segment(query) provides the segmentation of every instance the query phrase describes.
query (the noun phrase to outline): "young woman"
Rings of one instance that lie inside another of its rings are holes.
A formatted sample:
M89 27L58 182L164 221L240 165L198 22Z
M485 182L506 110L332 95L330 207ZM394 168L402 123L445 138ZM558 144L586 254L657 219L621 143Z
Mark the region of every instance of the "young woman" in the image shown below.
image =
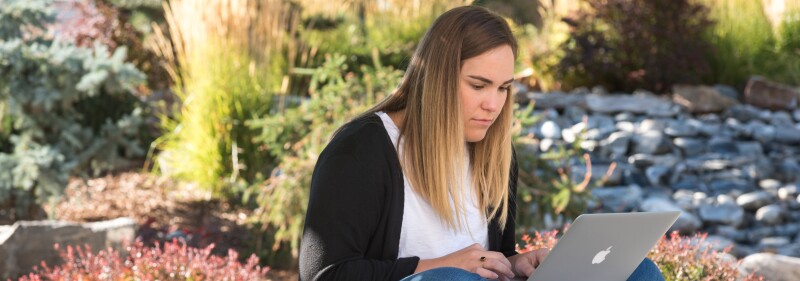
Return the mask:
M453 9L441 15L426 32L411 60L401 84L391 96L341 128L321 154L314 171L300 254L300 280L479 280L483 278L507 280L511 278L529 276L548 253L548 248L519 255L515 250L514 222L517 169L511 142L512 100L509 96L518 44L505 20L481 7L467 6ZM653 263L647 261L637 270L658 277L660 273Z

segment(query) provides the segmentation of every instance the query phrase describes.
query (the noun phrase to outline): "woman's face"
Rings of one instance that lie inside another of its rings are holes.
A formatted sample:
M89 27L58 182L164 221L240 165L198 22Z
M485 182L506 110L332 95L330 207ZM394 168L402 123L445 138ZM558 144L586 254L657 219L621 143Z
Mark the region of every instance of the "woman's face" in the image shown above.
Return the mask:
M498 117L508 96L508 90L513 79L514 69L514 58L511 46L504 45L485 52L477 56L464 61L460 73L459 91L461 99L465 138L466 142L478 142L484 138L488 129Z

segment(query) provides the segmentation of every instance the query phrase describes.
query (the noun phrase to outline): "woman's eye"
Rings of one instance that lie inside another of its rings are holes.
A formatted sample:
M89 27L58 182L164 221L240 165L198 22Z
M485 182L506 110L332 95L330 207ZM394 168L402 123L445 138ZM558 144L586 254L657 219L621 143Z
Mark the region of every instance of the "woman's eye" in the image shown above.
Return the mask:
M510 88L511 87L505 86L507 87L501 87L500 86L499 91L505 92L508 92Z
M486 86L482 85L473 85L475 84L471 85L474 88L472 89L479 90L480 90L484 88Z

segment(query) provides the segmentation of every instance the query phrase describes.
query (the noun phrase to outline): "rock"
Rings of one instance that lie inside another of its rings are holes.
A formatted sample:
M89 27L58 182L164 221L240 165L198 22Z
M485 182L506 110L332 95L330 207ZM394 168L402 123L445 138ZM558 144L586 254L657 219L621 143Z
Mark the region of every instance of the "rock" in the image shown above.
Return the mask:
M539 140L539 147L540 151L545 152L550 151L552 147L553 147L555 143L553 139L546 138Z
M751 273L756 273L762 275L766 280L775 281L789 281L800 280L800 258L796 258L766 253L759 253L757 254L749 255L740 262L739 268L743 275L748 275Z
M778 129L774 131L774 140L780 143L789 144L800 144L800 129L793 127L784 128Z
M730 247L732 248L731 252L736 252L735 247L736 246L735 242L725 237L716 235L710 235L706 237L706 238L700 246L700 249L708 248L713 251L717 251L720 252ZM698 244L699 242L696 238L692 238L691 243L694 244Z
M756 190L752 185L745 180L739 179L728 179L726 180L720 180L712 182L709 186L710 190L716 195L717 194L728 193L735 190L742 192L748 192Z
M753 158L764 157L763 148L760 142L737 142L736 145L737 150L740 155L749 157Z
M771 191L777 191L780 186L781 186L781 182L777 180L773 179L764 179L759 181L759 187L764 190Z
M681 137L673 139L673 145L679 148L683 155L688 156L694 156L702 154L706 151L706 142L701 139L695 138L682 138Z
M615 128L619 131L634 133L636 130L636 124L635 126L633 122L626 121L622 121L615 124Z
M744 210L738 206L733 204L725 204L723 205L704 205L699 208L699 213L700 217L704 222L712 224L721 224L725 225L738 226L742 224L744 220Z
M617 185L621 183L623 172L620 166L614 165L616 166L613 171L609 174L609 170L611 169L611 164L593 163L592 168L591 180L596 182L604 178L608 174L610 175L606 179L605 185ZM576 165L572 167L572 180L577 183L582 182L586 176L587 170L585 165Z
M747 241L747 236L744 232L737 228L732 226L721 225L716 228L716 234L723 237L739 242L743 242ZM733 253L736 254L738 257L738 253Z
M636 117L635 115L629 112L622 112L618 114L617 113L614 117L614 120L617 122L631 122L635 121Z
M557 124L554 122L549 120L544 122L543 122L540 128L541 133L543 138L552 139L560 139L561 137L561 127Z
M671 168L666 166L655 165L647 168L645 173L650 185L655 186L661 186L665 184L665 178L669 175Z
M528 93L521 98L524 100L531 100L535 101L535 108L564 108L572 106L585 106L586 100L585 102L586 96L584 95L576 95L560 93Z
M779 188L778 193L779 199L784 200L790 200L800 193L800 189L799 191L798 188L797 184L792 184Z
M800 122L800 109L796 109L792 111L792 116L794 120L795 121Z
M681 121L673 121L675 122L670 122L668 126L664 131L665 134L672 137L695 137L699 135L699 127L692 126L685 122Z
M125 252L123 241L133 241L136 224L131 218L120 218L114 220L82 224L58 221L19 221L1 233L0 238L0 262L0 278L4 279L14 277L25 273L34 266L38 266L43 260L49 264L56 264L60 259L59 255L53 248L54 243L59 243L62 247L67 245L78 246L88 245L93 249L103 249L111 247L120 252Z
M788 113L784 111L779 111L774 113L773 113L771 117L770 123L775 126L781 128L793 127L795 125L791 115Z
M800 243L796 243L792 244L786 245L778 249L777 248L777 253L784 256L795 257L795 258L800 257Z
M634 153L649 154L654 155L665 154L671 151L669 140L665 137L663 133L655 131L650 131L642 134L638 134L633 137L634 146L633 147Z
M790 244L791 242L788 238L784 237L768 237L761 239L761 240L758 245L760 250L763 251L775 251L779 248Z
M731 99L734 100L738 101L739 99L739 92L733 87L728 85L720 84L716 84L712 86L714 87L713 88L722 95Z
M677 85L673 87L673 100L674 102L683 106L691 113L698 113L721 112L739 103L738 101L723 95L713 87L704 86Z
M757 221L767 224L776 224L781 222L783 211L783 209L778 205L773 204L759 208L756 213L755 217Z
M569 106L564 109L564 114L572 124L583 122L583 118L589 115L588 114L583 108L582 108L575 106Z
M759 116L761 111L759 109L748 104L743 105L739 105L731 107L725 114L726 115L736 119L742 122L748 122L754 120L760 119Z
M759 77L751 77L745 88L744 95L744 99L746 103L762 108L773 110L794 110L797 106L797 101L800 94L798 90L788 86L766 80L766 79Z
M639 186L633 185L623 187L616 187L596 188L591 191L592 195L598 199L604 210L615 212L627 212L638 206L642 199L643 192Z
M637 114L646 114L656 116L676 116L680 111L680 107L669 101L664 100L654 96L609 95L595 95L593 94L586 97L586 103L587 107L590 111L607 114L623 112L629 112Z
M721 194L716 196L716 203L721 205L724 204L736 204L736 200L731 196L726 194Z
M649 198L641 203L641 210L647 212L681 211L681 214L674 224L670 227L669 232L675 231L679 231L682 233L691 233L702 227L702 222L693 214L685 211L669 199L661 198Z
M754 211L769 204L773 202L773 197L770 193L763 191L755 191L757 192L752 192L741 195L736 200L737 205L749 211Z
M605 149L607 155L609 155L613 158L624 157L627 155L633 134L629 132L620 132L613 132L607 139L601 142L601 146Z
M735 143L730 139L717 137L719 138L713 138L709 141L708 148L709 152L715 153L726 154L733 154L738 153L738 149Z

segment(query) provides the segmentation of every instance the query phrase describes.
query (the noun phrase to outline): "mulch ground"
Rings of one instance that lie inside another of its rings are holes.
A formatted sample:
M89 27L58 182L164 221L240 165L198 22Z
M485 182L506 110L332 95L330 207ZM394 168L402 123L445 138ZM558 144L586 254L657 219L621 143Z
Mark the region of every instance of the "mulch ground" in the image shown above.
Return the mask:
M166 178L144 173L127 172L88 180L71 179L62 199L55 207L54 213L57 219L80 222L92 222L124 217L129 217L135 220L139 226L136 235L148 244L175 238L184 239L189 246L202 247L215 243L214 254L225 255L229 249L246 252L247 242L252 233L246 226L246 219L252 214L252 210L233 207L229 203L211 199L211 195L191 184L177 182ZM268 276L271 280L297 280L297 271L270 269Z

